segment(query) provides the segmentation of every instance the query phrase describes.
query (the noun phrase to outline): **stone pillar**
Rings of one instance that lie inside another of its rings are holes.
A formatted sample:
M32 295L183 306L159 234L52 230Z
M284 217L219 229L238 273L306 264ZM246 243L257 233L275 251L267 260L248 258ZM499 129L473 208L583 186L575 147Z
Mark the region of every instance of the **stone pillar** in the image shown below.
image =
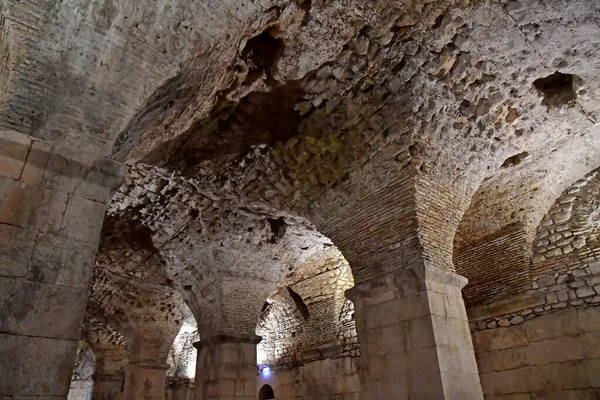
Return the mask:
M461 291L467 280L453 272L452 255L454 236L462 215L468 206L472 188L467 185L454 186L437 177L407 170L397 181L357 202L341 208L335 216L320 224L320 230L332 240L348 260L354 275L355 287L347 291L347 297L354 302L357 331L361 347L361 399L483 399L466 313Z
M483 399L465 307L460 290L468 282L465 278L453 272L431 267L419 267L400 270L377 279L361 283L346 292L349 299L354 302L357 331L361 344L361 374L364 399L394 398L399 399Z
M256 346L261 340L260 336L253 335L249 336L220 335L215 337L198 341L194 345L198 350L197 367L194 396L195 400L255 399L258 372Z
M124 376L119 374L115 375L102 375L96 374L94 377L94 385L92 395L92 400L121 400L123 397Z
M129 364L125 369L125 384L123 394L123 400L164 400L166 391L166 373L169 368L168 364L152 364L139 363L135 364Z
M121 183L124 172L121 164L80 151L70 152L16 132L0 130L0 311L0 396L40 396L51 399L67 397L87 296L87 292L107 201L111 198L111 191Z
M170 387L171 395L171 400L191 400L193 397L194 384L187 379L182 380L178 380L172 383Z

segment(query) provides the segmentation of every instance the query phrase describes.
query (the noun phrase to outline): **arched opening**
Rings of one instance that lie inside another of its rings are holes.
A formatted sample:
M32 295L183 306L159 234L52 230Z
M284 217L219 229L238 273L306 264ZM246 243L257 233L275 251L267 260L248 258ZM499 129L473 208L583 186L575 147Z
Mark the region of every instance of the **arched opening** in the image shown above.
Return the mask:
M270 385L266 384L260 389L258 399L261 400L275 399L275 397L273 389Z

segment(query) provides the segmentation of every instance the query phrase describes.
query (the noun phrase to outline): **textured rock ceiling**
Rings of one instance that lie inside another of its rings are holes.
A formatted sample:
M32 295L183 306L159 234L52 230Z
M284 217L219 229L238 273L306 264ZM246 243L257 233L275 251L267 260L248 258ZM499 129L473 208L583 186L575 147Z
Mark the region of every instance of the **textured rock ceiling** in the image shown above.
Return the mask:
M455 239L458 247L518 222L533 236L540 220L562 191L599 165L600 5L596 0L472 1L323 0L161 1L70 0L2 1L0 28L0 125L76 150L86 150L115 157L133 166L127 182L114 197L106 218L88 314L95 320L107 319L117 326L163 321L165 332L175 335L186 316L182 301L188 302L198 286L220 275L269 282L273 290L299 264L331 248L331 241L314 229L375 191L384 189L407 171L433 176L458 188L472 200Z

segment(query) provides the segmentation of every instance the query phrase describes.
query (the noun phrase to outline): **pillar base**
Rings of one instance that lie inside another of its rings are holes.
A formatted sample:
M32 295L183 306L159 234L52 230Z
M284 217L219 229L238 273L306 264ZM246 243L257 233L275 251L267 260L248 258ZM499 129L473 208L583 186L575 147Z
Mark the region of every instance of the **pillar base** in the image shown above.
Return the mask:
M220 335L202 340L193 344L198 350L197 369L195 383L195 400L223 399L250 400L256 398L256 391L258 371L256 361L256 346L262 338L255 335Z
M363 391L360 399L379 399L383 398L406 399L412 398L425 399L483 399L465 307L460 290L467 284L467 279L453 272L431 267L419 266L406 268L359 284L346 292L347 297L354 302L357 330L361 345L361 376Z

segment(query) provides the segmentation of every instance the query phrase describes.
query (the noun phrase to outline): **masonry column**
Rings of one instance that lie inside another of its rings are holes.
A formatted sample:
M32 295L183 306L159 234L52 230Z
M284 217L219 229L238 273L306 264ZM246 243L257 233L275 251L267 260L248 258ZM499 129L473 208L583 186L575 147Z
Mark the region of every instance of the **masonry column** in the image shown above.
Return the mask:
M196 343L195 346L198 350L196 380L196 398L205 399L224 399L228 398L243 399L253 399L255 395L257 374L257 357L256 346L261 340L261 336L251 335L219 335Z
M94 374L94 385L92 395L92 400L116 400L121 398L124 384L124 376L120 374L111 375L99 374Z
M330 237L347 258L354 273L355 287L347 291L347 297L354 302L357 331L361 346L361 376L363 392L360 399L483 399L466 313L460 290L468 281L454 272L452 264L452 245L454 234L464 210L468 205L468 196L456 188L440 183L432 178L415 173L363 199L323 224L322 231Z
M201 340L193 345L198 349L194 396L194 400L224 400L228 399L247 400L255 399L258 373L256 346L261 339L255 332L261 309L270 293L274 291L277 285L273 282L254 280L248 278L227 276L210 281L200 282L194 289L194 296L190 297L188 303L198 322Z
M181 327L182 319L179 315L178 324L165 318L161 318L161 314L151 307L145 307L146 310L139 314L137 320L130 320L131 328L124 331L124 336L128 339L130 354L130 363L125 368L125 380L123 394L123 400L164 400L166 392L166 376L169 366L166 362L171 347Z
M66 398L76 353L80 327L84 313L89 283L106 205L112 192L122 181L124 170L121 165L113 161L82 152L70 152L16 132L0 130L0 311L0 396L42 396L49 399Z
M124 338L110 326L102 323L97 323L92 327L88 327L84 329L84 333L94 353L95 359L95 365L93 379L94 383L92 395L92 400L115 400L120 399L122 395L125 377L124 367L128 364L128 351L126 342Z
M123 399L128 400L164 400L166 388L166 373L169 368L169 364L145 363L136 363L125 366L125 382Z

